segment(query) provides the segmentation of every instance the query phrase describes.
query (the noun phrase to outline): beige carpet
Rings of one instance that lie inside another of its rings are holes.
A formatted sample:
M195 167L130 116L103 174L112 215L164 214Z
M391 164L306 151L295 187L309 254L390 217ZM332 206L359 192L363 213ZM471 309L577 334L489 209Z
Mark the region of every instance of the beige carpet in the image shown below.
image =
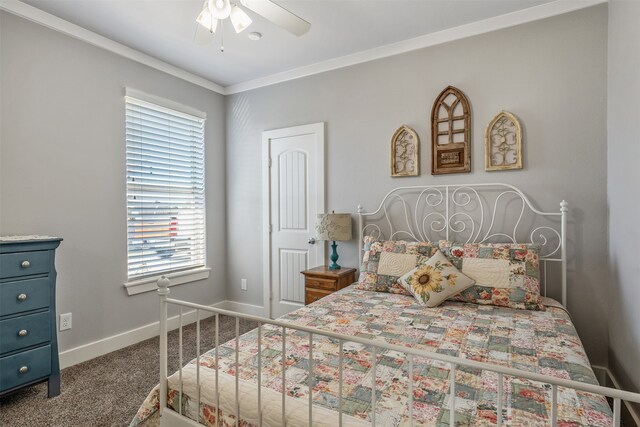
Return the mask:
M46 383L31 387L0 399L0 427L23 427L57 426L64 427L87 426L128 426L140 405L154 386L158 383L159 359L159 343L156 337L66 369L61 371L61 395L48 400ZM201 321L201 350L205 351L213 347L214 339L214 317ZM184 359L185 363L195 357L195 323L184 328ZM178 330L169 333L169 374L178 369ZM220 336L220 343L226 342L235 336L235 319L221 315ZM256 327L252 322L240 321L241 334Z

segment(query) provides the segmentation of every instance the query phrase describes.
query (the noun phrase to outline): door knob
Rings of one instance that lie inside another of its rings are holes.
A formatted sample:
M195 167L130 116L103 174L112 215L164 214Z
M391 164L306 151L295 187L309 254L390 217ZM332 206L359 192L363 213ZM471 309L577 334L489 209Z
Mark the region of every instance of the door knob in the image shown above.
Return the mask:
M311 237L308 241L308 243L312 245L316 243L316 239L312 237L312 239Z

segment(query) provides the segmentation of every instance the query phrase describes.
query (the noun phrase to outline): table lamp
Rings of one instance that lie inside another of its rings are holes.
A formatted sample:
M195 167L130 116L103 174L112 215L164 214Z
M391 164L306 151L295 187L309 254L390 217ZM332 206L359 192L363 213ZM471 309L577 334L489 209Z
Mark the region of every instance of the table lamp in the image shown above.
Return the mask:
M337 263L338 257L336 241L348 241L352 239L351 214L345 213L330 213L318 214L316 228L317 240L332 241L331 247L332 251L330 256L331 262L329 269L333 270L337 270L341 268Z

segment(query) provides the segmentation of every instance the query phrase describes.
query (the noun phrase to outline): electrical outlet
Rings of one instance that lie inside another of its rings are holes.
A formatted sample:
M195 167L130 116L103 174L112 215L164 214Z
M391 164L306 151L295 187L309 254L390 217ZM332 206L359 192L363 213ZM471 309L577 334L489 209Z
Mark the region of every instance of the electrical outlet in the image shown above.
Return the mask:
M62 331L67 330L72 328L72 313L66 313L60 315L60 319L59 330Z
M241 290L246 291L247 289L247 279L241 279Z

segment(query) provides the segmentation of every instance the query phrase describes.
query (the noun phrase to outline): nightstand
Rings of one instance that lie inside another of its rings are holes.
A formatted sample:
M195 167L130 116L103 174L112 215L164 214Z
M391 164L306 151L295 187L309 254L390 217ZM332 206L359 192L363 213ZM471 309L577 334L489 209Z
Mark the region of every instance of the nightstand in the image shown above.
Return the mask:
M343 268L336 270L331 270L326 266L321 266L300 272L305 276L305 304L310 304L334 292L344 288L355 282L355 278L356 268Z

